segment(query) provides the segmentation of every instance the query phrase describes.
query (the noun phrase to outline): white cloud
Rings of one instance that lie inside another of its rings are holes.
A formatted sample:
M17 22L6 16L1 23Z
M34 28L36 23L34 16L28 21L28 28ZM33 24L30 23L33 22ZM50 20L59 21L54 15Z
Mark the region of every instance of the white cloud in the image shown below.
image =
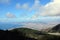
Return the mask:
M38 11L40 7L40 1L38 0L33 0L35 1L33 5L29 10L30 11L34 10Z
M28 11L36 10L40 8L40 1L39 0L35 0L34 5L31 7L30 8L29 3L25 3L21 5L22 4L18 3L16 4L16 8L20 9L21 8L25 10L30 10Z
M35 0L33 7L38 8L36 7L40 7L40 1L39 0Z
M21 6L18 2L16 5L17 10L18 9L22 8L21 7Z
M17 17L13 14L9 12L7 12L6 17L10 18L14 18Z
M0 0L0 3L9 3L11 1L9 0Z
M47 16L60 16L60 10L59 12L60 8L60 0L54 0L54 1L49 3L46 5L45 6L46 9L44 10L46 10L44 14ZM46 14L46 12L47 12L47 13Z
M26 24L22 27L29 28L37 30L40 30L50 28L55 26L57 24L52 23L54 24L48 23L50 24L38 23L24 23Z
M32 19L37 19L38 17L39 15L40 17L41 10L39 9L42 9L40 4L40 0L35 0L35 1L33 5L31 9L30 7L30 11L35 10L35 13L32 17Z
M42 16L60 16L60 10L59 12L60 8L60 0L54 0L50 2L45 5L41 6L43 5L40 5L40 0L35 0L35 1L32 7L31 6L30 8L28 3L22 4L24 5L17 4L16 7L19 8L26 9L30 11L35 10L35 14L31 17L33 18L36 18Z
M42 16L60 16L60 10L59 12L60 8L60 0L54 0L54 1L49 3L44 6L45 8L42 14Z
M21 9L28 10L29 8L29 4L27 3L22 4L22 5L19 3L17 3L16 6L17 9Z
M22 9L29 9L29 5L30 4L26 3L22 5Z
M39 3L35 2L35 4L33 5L37 4L36 7L34 5L33 7L34 8L35 7L35 10L37 8L37 10L33 16L31 17L33 18L37 18L41 16L60 16L60 0L54 0L50 2L43 6L38 4L40 3L38 2ZM39 1L40 0L38 0L38 1ZM39 5L39 6L38 7L38 5ZM36 0L35 0L35 1L36 1Z

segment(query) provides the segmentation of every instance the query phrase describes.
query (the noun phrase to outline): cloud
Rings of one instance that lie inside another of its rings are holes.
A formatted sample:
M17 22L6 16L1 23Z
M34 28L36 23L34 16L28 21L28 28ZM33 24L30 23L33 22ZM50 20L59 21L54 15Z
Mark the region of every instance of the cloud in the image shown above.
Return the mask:
M16 6L17 9L21 9L28 10L29 8L29 4L27 3L22 4L22 5L19 3L17 3Z
M0 3L9 3L11 1L9 0L0 0Z
M32 18L37 18L41 16L60 16L60 0L54 0L50 2L45 5L39 5L39 2L35 2L35 4L33 5L33 9L35 7L35 9L38 9L35 11L35 14L32 16ZM34 5L36 5L36 6L34 6ZM36 1L36 0L35 0ZM38 1L39 1L39 0ZM37 4L37 5L36 5Z
M54 1L50 2L44 6L44 11L42 10L41 16L60 16L60 10L59 12L60 8L60 0L52 0Z
M22 5L18 4L20 3L16 4L16 6L18 9L21 8L26 10L26 9L30 11L35 10L35 14L31 17L33 18L37 18L41 16L60 16L60 10L59 12L60 8L60 0L54 0L50 2L45 5L41 5L40 2L42 1L38 0L35 0L33 6L32 4L32 8L31 6L30 8L28 3L26 3Z
M60 16L60 10L59 12L60 8L60 0L53 0L53 2L51 2L45 5L44 8L45 8L43 12L42 11L42 16Z
M22 5L22 9L29 9L29 5L30 4L26 3Z
M16 5L17 10L18 9L22 8L21 7L21 6L18 2Z
M32 7L33 9L41 7L40 6L40 1L39 0L35 0L34 5Z
M29 6L29 3L25 3L21 5L20 3L16 3L16 8L18 9L22 9L30 11L39 9L40 7L40 1L38 0L33 0L35 1L32 7Z
M38 23L34 23L30 22L32 23L25 23L23 27L28 28L35 29L36 30L40 30L50 28L55 26L57 24L52 23L54 24L48 23L50 24Z
M30 11L34 10L38 11L40 7L40 1L38 0L34 0L34 4L33 5L29 10Z
M17 17L13 14L9 12L7 12L6 17L10 18L14 18Z

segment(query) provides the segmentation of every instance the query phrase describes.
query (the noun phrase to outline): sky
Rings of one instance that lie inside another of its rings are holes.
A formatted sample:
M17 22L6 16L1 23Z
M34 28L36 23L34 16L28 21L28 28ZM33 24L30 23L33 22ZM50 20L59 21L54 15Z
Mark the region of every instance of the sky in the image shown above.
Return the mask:
M60 22L60 10L59 12L60 8L60 0L0 0L0 22L28 22L26 21L34 22L32 21L37 22L35 21L40 22L46 22L44 23L49 22L47 23L52 22Z
M38 30L50 27L52 27L60 23L60 0L0 0L0 24L2 24L1 22L5 23L8 22L8 23L11 22L20 24L24 24L23 25L22 27L33 28L34 29L38 29ZM1 25L4 27L1 27L0 28L4 29L8 28L6 29L11 28L11 27L5 27L3 26L5 25ZM13 30L13 28L17 28L16 27L12 27Z

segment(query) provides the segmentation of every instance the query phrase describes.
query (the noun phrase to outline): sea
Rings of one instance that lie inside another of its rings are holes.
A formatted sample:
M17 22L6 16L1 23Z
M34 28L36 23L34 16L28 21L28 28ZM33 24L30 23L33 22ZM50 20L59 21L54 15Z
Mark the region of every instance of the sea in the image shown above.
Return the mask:
M17 28L19 28L23 26L21 23L13 23L7 22L9 23L4 22L0 22L0 29L3 30L7 30Z

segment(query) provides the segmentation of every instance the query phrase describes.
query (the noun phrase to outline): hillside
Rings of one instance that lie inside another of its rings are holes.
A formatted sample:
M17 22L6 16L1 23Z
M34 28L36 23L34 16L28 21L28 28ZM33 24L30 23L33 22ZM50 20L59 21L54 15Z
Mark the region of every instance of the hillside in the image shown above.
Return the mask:
M55 32L59 32L60 34L60 24L59 24L55 26L51 29L48 31L54 33Z
M14 31L23 32L26 37L34 38L37 39L38 38L38 34L35 34L41 31L39 31L27 28L17 28L9 31Z
M0 40L4 40L2 39L9 40L14 40L12 39L17 40L60 40L60 36L51 35L45 32L40 31L27 28L15 28L17 29L7 30L0 30Z
M39 40L53 40L58 39L59 40L60 38L59 36L49 35L45 32L40 31L27 28L17 28L9 31L13 31L22 32L23 33L25 37L31 38Z

